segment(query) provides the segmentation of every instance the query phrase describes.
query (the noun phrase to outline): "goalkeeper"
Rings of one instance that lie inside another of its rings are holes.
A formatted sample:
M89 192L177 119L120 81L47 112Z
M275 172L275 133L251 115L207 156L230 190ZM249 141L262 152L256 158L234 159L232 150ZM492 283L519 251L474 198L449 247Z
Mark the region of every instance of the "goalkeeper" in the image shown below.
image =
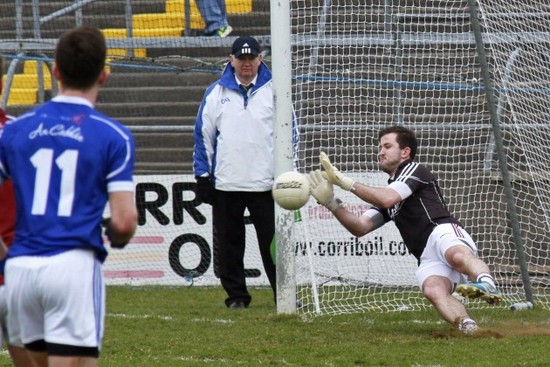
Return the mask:
M412 130L399 126L392 126L379 131L379 164L381 169L390 176L386 187L376 188L360 184L345 176L334 167L325 153L321 153L320 159L324 172L317 170L310 173L309 178L312 194L318 202L328 208L345 228L358 237L363 236L390 221L394 221L408 249L417 259L419 264L416 274L417 281L424 295L435 307L443 319L457 327L459 331L467 335L473 334L477 328L477 323L469 317L464 305L451 295L455 291L466 298L479 298L491 304L496 304L501 301L501 295L496 287L488 266L477 255L477 246L459 222L448 210L437 182L432 173L424 166L414 160L417 149L417 140ZM339 186L372 205L363 215L357 216L346 209L339 200L334 197L333 185Z

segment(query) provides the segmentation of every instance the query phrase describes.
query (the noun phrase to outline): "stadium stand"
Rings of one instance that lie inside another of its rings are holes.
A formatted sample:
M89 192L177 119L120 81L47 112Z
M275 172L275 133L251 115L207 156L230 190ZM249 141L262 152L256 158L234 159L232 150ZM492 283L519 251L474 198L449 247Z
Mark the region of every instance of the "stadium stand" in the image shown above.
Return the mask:
M128 55L127 50L111 49L109 55L152 58L166 58L164 64L183 70L192 71L171 73L148 72L143 69L113 66L111 79L99 98L98 109L122 121L130 126L151 126L151 129L135 131L138 149L137 173L192 172L191 164L192 138L190 129L176 132L167 129L160 131L154 127L182 126L192 128L203 91L215 79L227 56L227 47L191 47L187 49L166 48L132 49L133 55ZM183 0L133 1L133 31L136 36L155 37L162 35L167 37L184 36ZM233 36L248 34L270 36L269 0L227 0L228 17L235 30ZM84 8L81 22L95 25L103 29L107 38L123 37L126 31L124 15L126 0L92 2ZM406 8L412 13L398 14L399 22L410 30L424 30L430 27L441 29L441 25L448 21L468 22L466 14L457 13L451 3L434 6ZM36 93L37 86L36 63L28 60L21 72L15 77L8 105L9 112L17 116L30 105L37 102ZM356 96L343 96L328 95L315 99L311 105L301 106L307 113L302 116L327 114L326 123L332 123L330 116L339 114L336 105L347 106ZM460 100L470 104L472 98L484 99L477 91L466 93L458 90L453 101L434 97L430 103L440 103L442 114L432 113L428 119L446 122L449 117L464 118L462 114L449 114L446 105L452 104L453 108L460 109ZM39 37L46 38L57 38L62 30L72 27L75 23L75 14L69 14L51 21ZM0 27L0 38L15 38L15 7L3 5L2 9L6 20ZM359 57L365 60L365 65L374 59L378 65L391 64L392 54L379 54L377 48L365 47L365 52ZM40 14L50 14L73 2L65 0L40 1ZM384 79L391 80L396 77L390 70L370 69L365 71L364 79ZM422 109L421 103L426 103L426 96L411 94L403 108L412 111ZM202 28L203 24L197 9L193 6L191 10L191 33ZM384 114L365 114L358 105L358 114L362 114L361 123L382 122ZM363 106L385 103L391 111L392 96L372 95L372 103L362 103ZM464 69L459 76L448 73L452 68L441 63L439 67L444 82L465 76ZM364 19L369 32L376 32L385 24L377 19ZM32 15L30 11L30 0L25 0L24 24L32 24ZM464 56L464 50L457 48L456 53L475 61L475 55L470 48ZM25 37L33 37L32 28L27 27L22 31ZM51 78L45 70L46 89L51 89ZM356 89L350 89L350 93L358 93L359 97L370 94ZM423 58L421 49L413 49L414 57ZM380 10L369 14L383 16L383 4L379 4ZM352 20L353 15L343 15L342 23ZM210 67L197 67L197 58L205 65L211 63ZM424 75L421 69L418 73L410 72L416 79ZM334 62L320 58L318 64L330 64ZM343 101L338 104L326 102L335 99ZM445 60L458 60L453 54ZM365 149L372 149L372 144L365 144ZM334 143L346 145L346 140ZM423 82L412 78L409 82ZM318 11L318 7L311 7L312 11ZM268 54L265 61L271 62ZM133 94L130 101L127 93ZM472 121L479 117L471 116ZM319 16L312 13L307 16Z
M201 98L206 88L217 76L226 60L229 47L214 47L135 49L132 56L125 49L110 49L111 62L117 64L116 57L155 58L170 57L169 61L159 62L164 66L171 66L170 72L147 71L146 67L139 68L127 67L127 63L136 64L128 60L118 62L124 66L111 66L111 79L100 95L98 109L120 120L132 128L136 126L152 126L148 129L134 131L137 147L136 173L190 173L193 141L191 131ZM177 37L185 35L183 0L132 1L132 25L135 37ZM234 30L231 39L242 34L269 35L269 0L227 0L228 19ZM82 10L82 24L90 24L100 27L108 38L125 37L125 0L93 1ZM36 103L38 85L37 64L34 60L22 63L13 81L7 109L12 115L18 115ZM44 39L56 39L61 32L74 26L76 21L74 13L53 20L47 27L42 27L40 37ZM4 20L0 25L0 39L15 39L15 6L11 4L0 5ZM41 0L40 5L40 15L50 14L75 2L64 0ZM23 29L23 36L27 38L36 37L32 28L31 0L23 0L23 20L27 27ZM199 34L204 26L196 7L192 3L191 12L191 34ZM51 91L51 79L48 68L44 68L45 88ZM170 126L183 126L184 130L170 131ZM211 64L215 65L203 68L195 66ZM156 129L159 125L165 129Z

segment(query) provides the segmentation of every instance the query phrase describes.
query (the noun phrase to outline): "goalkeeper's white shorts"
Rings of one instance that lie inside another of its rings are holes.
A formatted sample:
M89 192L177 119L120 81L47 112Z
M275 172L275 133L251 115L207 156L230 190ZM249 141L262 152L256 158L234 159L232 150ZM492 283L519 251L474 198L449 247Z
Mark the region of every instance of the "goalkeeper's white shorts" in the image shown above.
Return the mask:
M469 248L473 254L477 254L477 246L469 234L462 228L455 224L441 224L436 226L429 237L425 248L420 259L420 264L416 271L416 277L418 285L421 289L424 282L429 276L436 275L446 277L454 284L464 283L468 280L466 275L459 272L451 267L445 259L445 252L451 247L459 245Z
M10 344L21 347L38 340L44 340L48 343L81 347L95 347L100 348L103 335L105 311L105 286L100 263L91 250L75 249L51 256L25 256L9 258L6 263L5 275L9 317L8 324Z

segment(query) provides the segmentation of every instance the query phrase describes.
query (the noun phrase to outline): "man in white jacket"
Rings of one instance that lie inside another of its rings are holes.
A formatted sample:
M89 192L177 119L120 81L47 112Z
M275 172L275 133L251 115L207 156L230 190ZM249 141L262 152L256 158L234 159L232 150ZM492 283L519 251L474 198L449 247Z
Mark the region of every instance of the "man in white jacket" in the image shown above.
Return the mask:
M194 172L197 182L196 196L199 201L213 205L214 268L227 294L225 305L230 308L247 308L251 301L251 296L247 289L244 262L246 242L244 213L247 208L257 234L259 248L265 272L275 295L276 291L276 269L270 254L270 246L275 232L274 203L271 192L274 174L273 151L273 107L272 74L262 58L258 41L250 36L243 36L236 39L221 78L208 87L201 104L195 125Z

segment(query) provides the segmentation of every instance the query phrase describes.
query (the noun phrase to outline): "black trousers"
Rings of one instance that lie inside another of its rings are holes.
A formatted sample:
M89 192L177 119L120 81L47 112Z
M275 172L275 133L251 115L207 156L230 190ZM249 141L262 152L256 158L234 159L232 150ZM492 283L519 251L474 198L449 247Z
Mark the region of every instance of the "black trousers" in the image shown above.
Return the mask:
M244 258L246 243L246 233L244 213L248 209L251 221L256 231L259 249L264 269L269 281L276 300L276 269L271 255L270 248L275 232L275 224L274 203L271 192L228 192L216 190L213 211L214 265L222 285L228 296L224 302L229 306L232 302L239 301L248 306L252 300L246 285Z

